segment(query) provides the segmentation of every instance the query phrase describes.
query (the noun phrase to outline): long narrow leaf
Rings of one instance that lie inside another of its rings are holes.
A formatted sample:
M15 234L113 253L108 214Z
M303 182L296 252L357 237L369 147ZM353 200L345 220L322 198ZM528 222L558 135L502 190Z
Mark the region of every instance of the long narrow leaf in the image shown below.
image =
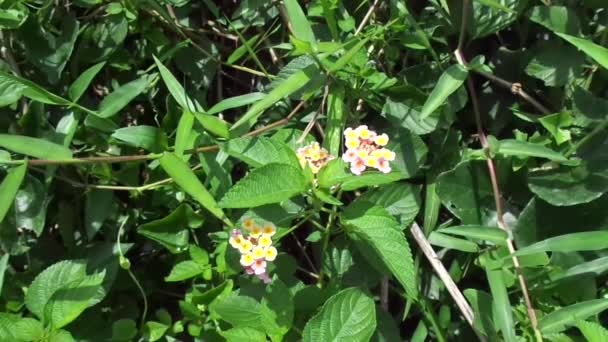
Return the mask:
M545 252L562 252L566 253L570 252L587 251L591 251L604 249L608 249L608 231L592 231L588 232L583 232L567 234L547 239L533 244L520 249L514 254L519 255L527 255Z
M18 166L11 169L0 185L0 221L1 223L6 214L12 205L15 197L24 178L27 170L27 164L23 164Z
M445 70L439 79L435 87L422 107L420 114L421 119L427 118L429 116L444 103L445 103L450 95L460 88L467 77L468 73L461 65L453 65L446 70Z
M63 146L51 142L47 140L25 136L18 135L0 134L0 146L14 152L41 159L63 160L72 158L72 154L71 150Z

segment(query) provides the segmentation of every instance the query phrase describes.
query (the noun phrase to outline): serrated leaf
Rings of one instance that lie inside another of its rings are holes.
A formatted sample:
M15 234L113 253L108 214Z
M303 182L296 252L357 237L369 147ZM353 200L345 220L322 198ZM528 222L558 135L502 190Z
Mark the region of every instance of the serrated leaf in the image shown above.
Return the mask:
M253 167L260 167L272 163L278 163L291 165L295 167L299 167L299 162L293 150L285 144L275 139L271 139L266 137L257 137L255 138L247 137L232 139L221 145L222 150L228 154L244 162Z
M218 301L213 302L209 307L209 311L214 315L229 323L235 327L246 327L259 328L261 316L261 304L252 298L233 294Z
M310 319L304 328L303 339L304 342L330 341L343 341L360 342L369 341L376 327L375 308L373 300L359 289L353 288L349 288L341 291L327 300L321 309L321 311Z
M397 183L390 185L382 186L368 191L360 197L360 200L374 203L383 207L391 214L397 218L401 226L408 226L411 224L418 213L420 208L420 200L419 189L407 183Z
M294 302L288 287L278 278L274 278L270 284L266 286L266 291L262 299L260 310L261 319L261 323L267 333L273 341L282 341L284 336L292 327L294 316Z
M301 169L289 165L283 164L272 163L253 170L230 189L224 196L220 202L220 206L226 208L246 208L257 207L265 204L278 203L287 200L292 197L305 191L307 187L307 183Z
M417 299L418 291L415 269L410 249L404 234L396 221L384 208L362 201L355 201L345 209L341 219L342 224L348 227L346 231L350 238L360 242L365 248L361 248L361 245L357 245L366 258L373 262L376 256L380 259L404 288L410 297ZM370 255L370 248L374 255Z
M32 318L25 318L17 315L6 313L0 313L0 341L7 342L18 342L35 341L40 340L44 337L45 333L43 325L38 321Z
M238 327L230 329L220 332L221 336L225 338L227 342L267 342L266 334L258 330L248 327Z
M443 104L446 102L449 96L460 88L468 76L468 72L461 65L452 65L443 72L436 85L424 104L420 112L420 117L422 121L428 117Z
M602 342L608 340L608 330L599 324L594 322L584 321L576 321L576 326L581 332L588 342Z
M70 86L68 90L68 96L72 101L77 102L87 89L95 77L104 66L106 62L104 61L94 65L90 67L81 74Z
M71 150L61 145L42 139L19 135L0 134L0 146L14 152L41 159L64 160L73 158Z
M10 169L0 185L0 192L3 196L0 196L0 221L1 223L6 214L11 207L27 171L27 164L23 164Z
M213 197L203 185L187 164L173 153L165 153L161 159L160 157L160 164L170 177L187 193L191 196L213 215L225 222L229 222L223 211L218 205Z
M144 75L139 78L132 81L121 86L108 95L100 102L97 115L102 118L110 118L117 114L148 87L151 77L147 75Z
M208 268L207 266L203 266L196 262L191 260L187 260L178 263L174 265L169 275L164 278L166 282L173 282L182 281L196 276L201 274L204 270Z
M539 327L542 333L555 333L563 331L569 326L576 324L577 320L583 320L590 316L595 315L607 309L608 309L608 299L595 299L593 300L581 302L565 307L556 310L546 315L539 320Z

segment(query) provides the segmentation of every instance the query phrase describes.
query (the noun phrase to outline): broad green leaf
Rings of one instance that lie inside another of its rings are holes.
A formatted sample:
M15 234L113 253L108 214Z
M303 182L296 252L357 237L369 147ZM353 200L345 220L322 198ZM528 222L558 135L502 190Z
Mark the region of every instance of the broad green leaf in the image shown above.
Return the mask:
M267 342L266 334L265 333L250 327L239 327L232 328L221 332L221 336L225 338L227 342Z
M16 226L34 233L39 237L42 233L46 225L47 213L47 208L50 201L48 190L42 182L37 178L27 174L15 198L13 209L14 217Z
M102 118L111 118L119 112L148 87L151 80L151 77L147 75L143 75L137 79L123 85L116 89L102 100L97 111L97 115Z
M209 263L209 254L203 249L195 245L190 245L189 249L189 253L192 260L198 264L204 266L208 265Z
M553 161L566 162L569 160L565 156L546 147L533 143L511 139L499 140L497 153L507 156L528 157L532 157L545 158Z
M580 23L575 11L567 7L561 6L546 6L537 6L533 7L529 14L530 20L545 27L546 28L554 32L576 35L580 33Z
M179 253L183 251L188 247L189 233L189 229L197 228L202 224L202 220L187 204L182 204L169 215L160 219L149 222L139 226L137 232L142 235L159 243L173 253Z
M165 153L160 160L160 164L167 173L174 181L181 188L198 202L213 215L227 223L230 222L211 194L210 194L187 164L173 153Z
M258 101L267 95L266 94L258 92L227 98L219 102L213 106L207 111L204 113L211 115L223 112L230 109L242 107Z
M596 44L589 40L580 38L562 33L554 32L559 36L585 53L594 60L601 66L606 69L608 69L608 48Z
M267 204L283 202L296 195L304 192L307 187L307 183L301 169L289 165L283 164L272 163L253 170L230 189L224 196L220 202L220 206L226 208L251 208Z
M276 163L287 164L296 167L301 167L295 153L289 146L275 139L271 139L266 137L255 137L257 138L246 137L232 139L220 145L223 151L232 156L244 162L253 167L260 167L272 163Z
M29 287L25 299L25 303L29 311L40 318L44 318L45 307L55 293L67 284L80 280L86 277L86 266L84 262L76 260L64 260L50 266L36 276Z
M14 199L25 176L27 171L27 164L23 164L10 169L6 176L2 181L0 185L0 192L3 196L0 196L0 223L2 221L9 210L13 204Z
M566 252L589 251L599 250L608 248L608 231L590 231L588 232L583 232L567 234L554 237L541 241L519 249L514 255L528 255L543 252Z
M495 324L502 334L503 340L509 342L513 342L517 341L514 325L512 310L502 269L491 269L486 266L486 275L488 280L493 301L494 313L494 318Z
M142 125L137 126L130 126L117 129L111 136L113 138L133 147L142 148L148 151L158 152L166 148L167 142L166 136L162 130L154 126Z
M221 300L213 302L209 307L209 310L212 316L218 317L236 327L249 327L261 329L260 323L261 317L261 306L259 302L250 297L231 294L231 295Z
M103 282L105 277L105 271L94 275L84 277L66 284L62 284L61 288L55 291L45 307L45 318L54 329L58 329L72 322L89 307L95 304L95 297Z
M0 341L13 342L18 342L35 341L40 340L44 337L45 333L43 325L35 319L31 318L25 318L18 315L6 313L0 313Z
M307 18L299 4L297 0L285 0L284 3L292 30L295 37L301 40L314 44L316 40L310 24Z
M21 26L25 22L28 17L29 12L27 7L22 3L14 3L9 5L9 6L13 8L3 8L0 12L0 28L5 29L15 29Z
M77 102L87 89L95 77L104 66L106 62L104 61L92 66L83 72L70 86L68 90L68 96L72 101Z
M553 44L548 44L544 49L534 56L526 67L525 72L529 75L543 81L546 86L563 86L580 76L583 70L584 59L584 55L579 52L574 48L568 45L564 46Z
M24 90L28 88L26 85L14 79L6 77L0 71L0 107L4 107L12 104L18 101L22 97Z
M191 260L187 260L178 263L173 266L169 275L165 277L165 282L173 282L182 281L199 275L209 267L203 266L196 262Z
M183 158L184 154L188 144L194 123L194 115L188 110L184 109L181 116L177 127L175 141L175 149L174 149L176 156Z
M358 176L352 174L348 168L348 164L341 159L336 159L327 163L320 171L318 175L318 182L320 187L323 188L328 189L335 185L340 185L341 189L349 191L365 187L390 183L404 178L403 175L398 172L393 172L386 174L376 171L367 171Z
M377 256L404 288L410 297L416 299L418 295L418 290L415 269L410 249L404 234L395 219L383 208L368 202L356 201L347 207L341 217L341 223L347 227L346 232L351 239L360 242L357 246L365 256L372 262Z
M461 252L477 253L479 250L478 246L473 242L466 240L460 239L449 235L443 234L437 231L432 231L428 238L429 243L433 245L456 250L463 251Z
M325 131L324 147L328 150L329 154L338 157L345 127L345 123L347 118L346 111L344 104L345 94L345 88L340 84L332 84L328 92L327 105L327 121Z
M71 150L61 145L53 143L47 140L20 135L0 134L0 146L14 152L41 159L62 160L72 159L72 154Z
M349 288L339 292L327 300L319 312L309 320L304 328L303 337L303 342L332 341L342 341L361 342L369 340L376 328L376 315L374 301L370 297L360 290L356 288Z
M586 321L577 321L576 326L581 332L585 338L589 342L602 342L608 340L608 330L598 323Z
M170 327L167 325L159 322L153 321L149 321L145 323L144 330L144 336L146 341L154 342L160 340L166 333Z
M397 101L390 98L387 98L382 110L382 115L386 117L393 125L403 127L416 134L421 135L433 132L438 126L440 122L440 118L443 112L438 110L434 111L431 115L423 119L420 116L420 112L424 98L420 102L416 99L409 98L401 101Z
M563 331L569 326L574 325L579 320L583 320L593 315L595 315L607 309L608 309L608 299L596 299L592 300L581 302L565 307L556 310L539 319L539 327L542 333L555 333Z
M397 218L400 225L406 227L410 225L418 213L420 208L420 200L419 189L407 183L394 183L396 184L387 185L372 189L364 193L358 200L367 201L383 207L388 212Z
M288 96L303 87L319 72L317 66L313 64L295 73L274 88L263 98L250 107L248 111L231 127L231 131L234 131L241 126L245 124L250 128L264 111L282 99Z
M115 204L113 193L112 191L94 189L86 194L85 207L85 214L84 221L86 234L89 241L93 241L94 237L101 228L105 220L109 218L117 210L114 208Z
M170 93L183 110L188 110L198 112L202 112L203 110L201 106L187 95L184 88L182 86L173 75L170 70L165 67L159 59L153 56L154 60L162 78Z
M423 120L428 117L443 104L446 102L449 96L460 88L468 76L468 72L461 65L453 65L445 70L439 79L436 85L424 104L420 112L420 118Z
M3 71L0 71L0 77L8 79L13 81L21 85L18 89L22 89L23 95L31 99L42 103L54 105L71 105L70 101L67 100L48 91L42 87L30 81Z
M475 225L463 225L461 226L454 226L446 228L439 229L438 232L454 235L466 237L471 239L488 241L493 243L497 245L505 245L508 236L505 231L496 227L481 226Z
M112 324L112 341L131 341L137 334L137 327L135 321L131 319L119 319Z
M571 136L570 131L566 128L573 124L573 119L572 115L568 112L559 112L561 113L552 114L544 116L538 120L551 134L555 140L558 145L571 140Z
M266 291L262 299L260 310L261 318L261 323L267 333L273 341L282 341L284 336L292 327L294 316L294 301L288 287L278 278L274 278L270 284L266 286Z

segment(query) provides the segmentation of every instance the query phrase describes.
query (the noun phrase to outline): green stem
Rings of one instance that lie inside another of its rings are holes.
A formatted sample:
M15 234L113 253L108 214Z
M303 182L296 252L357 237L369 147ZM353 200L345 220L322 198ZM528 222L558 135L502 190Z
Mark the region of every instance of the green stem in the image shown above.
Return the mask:
M290 234L295 230L305 223L309 221L311 217L316 213L312 212L311 212L305 215L305 217L282 234L276 238L275 242L279 241L286 236Z
M335 218L337 214L337 206L333 206L332 211L329 216L325 230L325 234L321 251L320 255L321 265L319 268L318 286L322 288L324 274L323 261L329 244L329 240L331 235L331 228L334 222ZM337 197L340 198L342 192L339 192Z
M421 300L421 305L422 311L426 319L430 324L431 328L435 331L436 337L439 342L446 342L447 339L437 321L436 315L430 306L426 298Z

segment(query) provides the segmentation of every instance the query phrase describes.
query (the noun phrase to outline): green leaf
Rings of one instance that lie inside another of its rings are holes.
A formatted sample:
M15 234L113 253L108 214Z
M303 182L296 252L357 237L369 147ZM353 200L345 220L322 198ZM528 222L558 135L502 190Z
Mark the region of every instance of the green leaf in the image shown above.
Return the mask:
M365 45L369 40L372 36L368 36L361 40L360 40L334 63L334 64L329 67L329 73L335 73L342 70L355 56Z
M113 212L114 205L115 205L113 193L112 191L94 189L86 194L85 209L85 216L84 220L87 237L89 241L93 241L95 236L102 226L104 222Z
M237 108L251 104L260 100L266 96L266 94L258 92L227 98L219 102L210 108L206 113L207 114L211 115L223 112L230 109Z
M14 8L7 8L0 10L0 28L5 29L15 29L21 26L25 22L28 17L29 12L27 7L21 3L14 3L9 5Z
M307 187L307 183L301 169L285 164L272 163L253 170L230 189L224 196L220 202L220 206L226 208L248 208L260 206L266 204L277 203L282 202L296 195L304 192Z
M561 112L559 113L544 116L538 120L551 134L554 138L557 144L560 145L563 143L571 140L571 135L569 130L564 128L573 125L573 118L569 112Z
M252 49L256 44L261 36L261 34L256 34L248 40L242 42L242 44L231 53L226 60L226 64L233 65ZM242 36L240 36L241 40L243 40Z
M565 307L556 310L539 319L539 327L542 333L555 333L563 331L569 326L574 325L579 320L583 320L593 315L595 315L607 309L608 309L608 299L596 299L592 300L581 302Z
M420 112L420 118L425 119L428 117L443 104L446 102L449 96L460 88L468 76L468 72L461 65L452 65L443 72L436 85L424 104Z
M43 339L45 333L43 325L38 321L32 318L24 318L17 315L6 313L0 313L0 341L13 342L35 341Z
M465 289L463 293L467 300L469 302L474 313L474 327L482 333L490 338L490 340L500 340L494 327L494 323L493 299L488 293L474 289Z
M346 232L351 239L360 242L357 246L368 260L374 261L378 256L403 287L411 298L417 298L418 292L415 269L409 246L405 237L397 222L384 208L362 201L355 201L344 210L341 221L347 228Z
M33 100L38 101L42 103L54 105L70 105L71 103L67 100L52 93L48 91L42 87L30 81L14 75L5 72L0 70L0 79L4 78L12 81L20 85L19 89L23 89L22 90L23 95Z
M182 114L178 123L175 140L175 147L174 152L178 157L183 158L184 152L188 146L194 123L194 116L191 112L187 110L183 110Z
M518 341L515 334L512 311L505 282L504 275L502 269L491 269L486 266L486 276L487 276L493 301L495 323L502 333L503 341L512 342Z
M254 298L232 294L231 295L221 300L213 302L209 307L209 310L211 314L216 316L236 327L245 327L260 328L261 313L261 305Z
M576 321L576 326L581 332L585 338L589 342L602 342L608 340L608 330L599 324L594 322L584 321Z
M213 215L227 223L229 223L229 221L213 197L203 185L187 164L174 154L166 152L160 160L160 164L167 173L175 182L179 186L187 193L191 196Z
M454 226L446 228L439 229L438 232L450 234L460 236L466 237L471 239L488 241L493 243L497 245L505 245L508 236L505 231L496 227L492 227L475 225L464 225L460 226Z
M182 281L199 275L209 267L203 266L196 262L191 260L187 260L178 263L174 265L169 275L165 277L165 282L173 282Z
M569 160L565 156L546 147L537 144L513 139L499 140L498 150L497 153L507 156L528 157L532 157L545 158L553 161L566 162Z
M135 321L131 319L119 319L112 324L112 341L131 341L137 334L137 327Z
M105 65L105 60L92 66L83 72L70 86L68 90L68 96L72 101L77 102L81 97L87 89L95 77L99 72Z
M422 107L422 100L420 104L417 100L409 98L402 101L397 101L390 98L387 98L382 110L382 115L386 117L394 126L400 126L410 131L415 134L420 135L427 134L433 132L439 125L441 116L443 111L436 110L429 116L423 119L420 117L420 111Z
M297 157L291 148L278 140L265 137L257 137L255 138L247 137L232 139L225 143L220 145L223 151L232 156L244 162L253 167L260 167L272 163L287 164L296 167L300 167Z
M340 185L343 190L349 191L365 187L390 183L402 179L403 175L398 172L393 172L386 174L376 171L368 171L358 176L354 175L348 169L348 165L341 159L336 159L329 162L319 171L318 178L318 183L321 188L328 189L335 185Z
M478 245L470 241L457 238L449 235L443 234L437 231L432 231L428 238L429 243L433 245L456 250L464 252L475 253L479 251Z
M162 323L157 322L153 321L149 321L145 323L144 330L144 336L147 341L153 342L161 339L166 333L170 327Z
M551 31L575 35L580 33L580 23L576 14L572 9L562 6L534 6L529 14L530 20L545 27Z
M329 89L327 101L327 122L325 130L326 133L324 141L324 147L328 150L329 154L337 157L339 153L347 116L346 110L344 106L345 90L341 84L333 84Z
M308 321L304 329L303 336L303 342L330 341L369 341L376 327L376 312L373 300L367 295L357 288L348 288L339 292L327 300L319 312Z
M292 327L294 316L294 302L288 287L278 278L274 278L270 284L266 286L266 291L262 299L260 310L261 318L261 324L273 341L282 341L284 336Z
M583 232L567 234L558 236L541 241L519 249L514 255L528 255L543 252L566 252L589 251L599 250L608 248L608 231L590 231L588 232Z
M161 151L167 144L167 139L163 131L157 127L144 125L140 125L138 126L132 126L120 128L114 131L111 137L131 146L155 152Z
M575 49L570 46L563 46L555 44L549 44L539 53L534 56L526 67L525 72L529 75L543 81L546 86L563 86L580 76L583 70L584 56Z
M202 224L202 220L187 204L182 204L169 215L160 219L149 222L139 226L137 232L142 235L159 243L173 253L179 253L183 251L188 247L189 235L189 229L197 228Z
M284 3L292 30L295 37L301 40L314 44L316 40L310 24L307 18L299 4L297 0L285 0Z
M418 188L406 183L394 183L396 184L387 185L367 191L358 200L370 202L383 207L388 212L397 218L400 226L410 226L420 209L420 197Z
M7 253L0 258L0 295L2 292L2 290L4 282L4 277L8 266L9 254Z
M601 66L606 69L608 69L608 49L602 46L596 44L591 41L566 34L557 32L554 32L559 36L582 51L594 60Z
M23 164L10 169L6 176L2 181L0 185L0 192L3 196L0 196L0 223L2 221L11 207L27 171L27 164Z
M105 271L94 275L84 277L66 284L62 284L61 288L55 291L45 307L45 318L54 329L58 329L72 322L89 307L96 303L95 298L98 291L100 289L105 277Z
M245 124L249 127L253 126L263 111L267 109L279 101L305 86L319 71L317 66L313 64L293 74L275 87L263 98L250 107L248 111L231 127L231 131L234 131L241 126Z
M228 123L222 119L215 116L210 115L201 113L195 113L195 117L197 120L205 130L215 135L223 138L228 139L230 135L230 129Z
M62 160L72 159L72 154L71 150L63 146L51 142L47 140L26 136L18 135L0 134L0 146L14 152L41 159Z
M44 318L44 313L45 307L55 293L64 286L73 282L78 281L86 277L86 266L82 261L64 260L50 266L37 275L29 287L25 299L25 303L29 311L40 318Z
M198 112L202 112L203 110L201 106L187 95L184 88L182 86L173 75L170 70L165 67L159 59L155 56L153 56L156 65L159 70L161 76L170 93L183 110L188 110Z
M24 90L28 88L26 85L15 80L11 78L5 77L4 74L0 73L0 107L4 107L12 104L18 101L22 97Z
M225 338L227 342L267 342L266 334L260 331L253 328L247 327L238 327L230 329L220 332L221 336Z
M121 86L104 98L99 105L97 115L102 118L111 118L119 112L148 87L152 77L144 75L139 78Z

